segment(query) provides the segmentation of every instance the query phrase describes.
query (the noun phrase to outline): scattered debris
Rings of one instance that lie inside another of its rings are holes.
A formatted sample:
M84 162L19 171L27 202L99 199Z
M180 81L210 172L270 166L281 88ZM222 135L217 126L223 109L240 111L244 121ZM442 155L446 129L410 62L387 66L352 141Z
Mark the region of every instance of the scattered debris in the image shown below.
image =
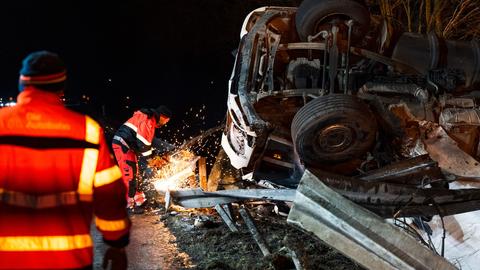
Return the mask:
M291 257L284 247L295 252L301 265L306 270L320 269L325 270L358 270L362 269L359 265L322 243L319 239L288 224L285 218L280 218L273 214L266 216L252 218L259 232L263 237L272 255L264 256L246 226L238 226L239 232L231 232L226 225L210 228L194 227L188 230L185 224L194 224L197 215L207 215L218 224L222 224L219 217L213 213L205 214L202 209L197 209L194 216L190 217L189 212L180 212L178 216L172 216L162 222L170 234L175 235L175 244L180 252L188 254L191 261L194 265L193 269L246 269L253 270L296 269ZM248 208L253 216L255 212L254 208ZM176 269L190 269L185 266L181 266ZM234 207L235 216L238 214L236 205ZM136 218L150 218L144 215ZM174 257L176 253L174 252L168 255ZM183 217L189 217L183 221Z
M206 216L199 216L195 218L194 223L193 225L197 228L211 228L218 227L218 224L213 221L210 217Z

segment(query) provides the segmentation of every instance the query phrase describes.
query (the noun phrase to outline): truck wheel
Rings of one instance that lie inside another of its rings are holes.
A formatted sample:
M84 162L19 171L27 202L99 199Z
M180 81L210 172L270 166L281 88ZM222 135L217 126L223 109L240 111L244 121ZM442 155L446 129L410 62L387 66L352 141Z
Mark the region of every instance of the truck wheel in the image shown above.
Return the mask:
M377 130L377 125L376 120L372 112L364 102L353 96L340 94L333 94L317 98L308 103L297 112L292 122L291 131L295 149L296 152L305 165L314 167L325 163L329 164L347 161L360 157L368 151L374 143Z
M327 24L334 19L340 19L344 21L352 19L356 22L352 30L352 39L353 41L361 39L368 30L370 19L370 14L367 8L362 4L357 1L351 0L304 0L297 10L295 21L298 34L302 41L307 41L309 35L314 35L322 30L321 26Z

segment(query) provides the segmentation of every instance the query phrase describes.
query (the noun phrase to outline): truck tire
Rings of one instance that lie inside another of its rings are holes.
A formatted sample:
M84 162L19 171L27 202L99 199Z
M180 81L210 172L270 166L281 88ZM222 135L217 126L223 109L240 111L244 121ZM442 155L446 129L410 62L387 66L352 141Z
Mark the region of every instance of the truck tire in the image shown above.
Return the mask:
M361 39L368 30L370 22L370 14L365 5L353 0L304 0L297 10L295 21L298 34L302 41L307 41L309 35L315 35L320 31L318 27L334 18L340 18L345 21L352 19L356 22L352 30L352 39L353 41Z
M295 149L300 159L305 165L315 167L321 165L337 163L348 161L362 156L371 148L375 140L377 129L377 122L372 112L364 102L353 96L340 94L333 94L316 98L308 103L297 112L292 122L291 131Z

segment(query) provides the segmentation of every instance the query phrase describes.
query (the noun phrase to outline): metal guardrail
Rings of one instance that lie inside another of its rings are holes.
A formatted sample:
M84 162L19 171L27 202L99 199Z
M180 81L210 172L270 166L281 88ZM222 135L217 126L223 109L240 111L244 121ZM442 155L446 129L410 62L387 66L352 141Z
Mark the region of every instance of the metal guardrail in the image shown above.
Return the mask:
M435 254L410 236L373 213L345 198L328 187L314 175L307 170L304 174L299 185L293 207L288 216L288 222L314 234L328 244L368 269L413 269L417 270L452 269L457 269L444 258Z
M248 200L262 200L285 201L294 201L296 192L294 189L249 189L227 190L223 190L212 192L205 192L198 188L194 189L185 189L173 191L169 191L177 204L186 208L203 208L214 207L219 204L225 204Z

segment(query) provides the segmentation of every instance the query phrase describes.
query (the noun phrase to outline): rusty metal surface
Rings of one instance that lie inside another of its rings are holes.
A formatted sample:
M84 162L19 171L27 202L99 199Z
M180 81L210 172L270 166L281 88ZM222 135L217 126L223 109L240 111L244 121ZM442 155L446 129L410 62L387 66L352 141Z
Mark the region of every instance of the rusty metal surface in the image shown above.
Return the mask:
M428 132L427 137L424 141L427 151L432 159L438 162L440 168L441 168L448 172L458 176L469 178L480 178L480 163L471 156L460 149L457 144L445 131L441 126L433 126L430 132Z
M457 269L441 256L436 255L411 237L374 214L356 205L325 185L323 180L319 179L307 170L303 176L297 191L297 195L287 221L303 229L313 233L322 240L368 269Z
M480 164L475 159L480 152L478 145L480 137L480 115L475 108L479 93L464 95L463 90L450 87L462 82L461 68L466 68L466 86L478 82L480 74L480 49L477 41L469 42L444 41L434 36L404 35L402 41L388 49L396 50L393 58L367 43L355 43L353 47L348 46L345 23L340 20L322 25L321 32L313 33L309 42L299 42L293 18L297 9L266 8L256 13L255 18L249 20L240 44L229 92L234 99L229 99L229 113L233 112L243 130L252 133L236 132L237 127L225 131L225 137L234 141L239 138L253 150L241 167L243 173L256 181L273 178L273 173L258 174L262 164L272 164L273 159L266 155L268 147L268 136L274 134L286 140L292 139L295 146L297 138L291 136L292 120L308 104L325 96L330 88L330 93L343 93L344 97L359 97L374 114L368 119L378 124L374 143L357 156L334 161L330 154L325 161L309 164L305 155L296 149L290 150L299 162L289 166L296 173L282 179L300 180L298 176L305 166L315 166L312 172L324 183L347 198L385 217L418 215L455 214L479 209L480 191L476 189L448 190L448 183L459 177L467 177L474 180L480 177ZM233 194L202 194L215 200L250 199L251 195ZM332 114L329 120L336 134L349 134L341 131L342 123ZM451 48L464 48L465 52L449 51L446 59L441 58L442 43ZM247 156L232 148L227 154L232 158ZM331 108L332 112L345 110L341 103L329 102L338 106ZM326 143L322 149L329 153L334 149ZM316 112L312 110L306 117L316 117ZM364 113L360 109L353 119ZM275 164L287 165L276 160ZM465 67L458 63L466 61ZM462 59L467 54L470 59Z
M268 10L255 24L251 30L246 34L244 44L246 44L241 53L242 60L241 62L242 66L238 67L242 70L238 79L238 96L241 104L244 109L245 116L249 126L261 133L266 127L266 123L260 118L259 118L252 105L250 98L250 94L249 87L251 83L249 68L252 58L254 40L258 38L258 32L265 30L265 26L267 22L280 15L281 11Z

